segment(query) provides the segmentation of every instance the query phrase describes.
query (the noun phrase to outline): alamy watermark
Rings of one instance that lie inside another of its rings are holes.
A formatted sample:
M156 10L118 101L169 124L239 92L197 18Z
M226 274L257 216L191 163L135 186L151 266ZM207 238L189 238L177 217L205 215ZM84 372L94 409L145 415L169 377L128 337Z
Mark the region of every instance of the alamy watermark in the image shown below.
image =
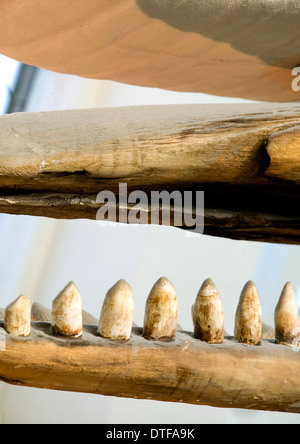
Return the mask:
M199 234L204 234L204 191L174 191L170 192L165 190L161 191L151 191L148 195L145 191L137 190L128 193L128 185L125 183L119 183L118 195L110 191L102 191L98 194L96 202L100 205L97 215L97 221L119 222L129 224L142 224L161 225L181 227Z
M300 66L296 67L292 70L292 76L294 76L295 77L293 81L292 82L292 88L294 92L299 92L300 90Z

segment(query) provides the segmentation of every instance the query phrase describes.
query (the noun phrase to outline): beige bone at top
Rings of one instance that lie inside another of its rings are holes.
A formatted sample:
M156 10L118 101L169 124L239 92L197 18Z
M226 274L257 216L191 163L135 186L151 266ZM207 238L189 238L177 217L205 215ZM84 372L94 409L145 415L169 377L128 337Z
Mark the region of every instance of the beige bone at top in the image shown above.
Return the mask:
M299 64L299 26L300 8L297 0L249 0L242 2L238 0L227 2L223 0L206 1L186 0L91 0L84 2L77 0L53 0L49 2L37 0L2 0L0 20L0 53L28 64L69 74L115 81L142 86L155 87L171 90L198 92L263 101L297 101L299 97L292 87L292 69Z

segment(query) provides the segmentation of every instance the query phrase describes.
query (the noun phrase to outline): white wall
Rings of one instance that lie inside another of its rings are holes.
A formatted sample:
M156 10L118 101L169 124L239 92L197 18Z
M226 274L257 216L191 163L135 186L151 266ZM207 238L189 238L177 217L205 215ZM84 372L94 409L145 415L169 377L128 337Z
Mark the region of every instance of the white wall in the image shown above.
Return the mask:
M273 312L284 284L290 279L300 291L300 248L294 247L233 241L213 238L207 236L187 237L184 232L174 228L99 225L96 221L58 221L49 219L0 215L0 289L1 305L5 306L21 293L50 307L53 299L70 280L74 280L82 293L85 308L98 318L104 297L108 289L120 278L126 278L132 287L136 305L135 322L142 325L146 298L155 281L161 276L167 276L176 287L179 300L179 321L185 329L192 330L190 308L204 279L211 277L218 287L224 307L226 329L232 334L235 310L242 287L250 278L256 282L262 302L266 322L273 323ZM14 423L170 423L244 423L277 422L295 423L299 421L298 415L218 409L214 408L133 400L14 387L2 384L0 396L1 420L3 424ZM29 111L49 110L101 106L119 106L131 104L179 103L202 103L222 100L202 95L181 94L117 85L111 82L101 82L40 71L35 87L28 106Z

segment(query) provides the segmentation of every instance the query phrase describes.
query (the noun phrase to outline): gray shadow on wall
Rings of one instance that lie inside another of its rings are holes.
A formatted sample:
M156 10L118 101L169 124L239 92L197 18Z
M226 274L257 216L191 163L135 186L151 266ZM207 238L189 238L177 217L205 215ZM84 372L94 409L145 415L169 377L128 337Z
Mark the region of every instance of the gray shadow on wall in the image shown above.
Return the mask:
M162 20L170 26L184 32L198 33L215 41L228 43L237 50L252 56L256 56L269 65L292 69L300 63L300 0L294 0L136 0L138 7L149 17Z

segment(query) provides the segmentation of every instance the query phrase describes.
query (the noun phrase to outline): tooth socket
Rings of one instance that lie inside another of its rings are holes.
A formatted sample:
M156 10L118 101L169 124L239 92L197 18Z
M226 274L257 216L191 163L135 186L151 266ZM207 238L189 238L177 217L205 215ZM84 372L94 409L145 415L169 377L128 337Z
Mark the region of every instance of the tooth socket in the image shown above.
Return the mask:
M4 326L6 331L10 334L17 337L28 337L31 332L31 304L29 299L22 295L16 300L6 308L5 312L4 321Z
M71 338L78 338L82 336L82 298L77 288L72 281L57 297L53 302L52 311L52 315L53 329L54 333Z
M163 340L167 341L173 339L176 335L178 315L178 303L175 289L171 282L166 278L161 278L154 286L151 291L147 300L146 305L143 334L146 339L151 340Z
M129 340L131 335L134 311L134 298L129 284L124 280L119 280L117 284L108 291L101 312L98 331L100 336L114 340Z

